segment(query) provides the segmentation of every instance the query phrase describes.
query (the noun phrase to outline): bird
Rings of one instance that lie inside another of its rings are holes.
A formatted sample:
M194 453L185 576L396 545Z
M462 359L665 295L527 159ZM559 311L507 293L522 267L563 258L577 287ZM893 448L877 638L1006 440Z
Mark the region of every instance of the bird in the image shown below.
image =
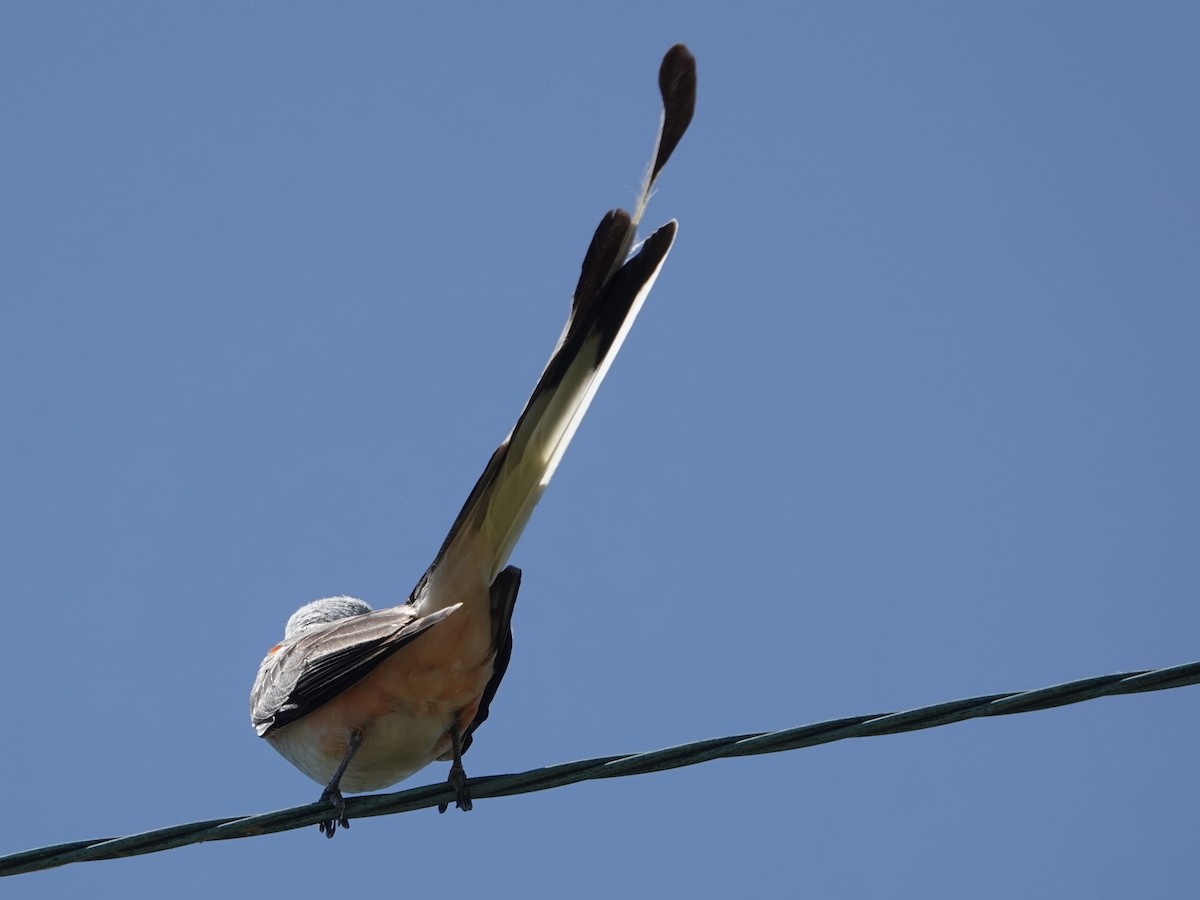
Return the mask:
M305 774L324 787L318 802L329 805L328 818L318 824L327 837L350 825L343 794L379 790L407 778L435 760L451 761L449 780L458 809L473 808L462 758L488 713L512 655L512 621L522 570L506 563L665 262L678 231L673 218L635 246L636 231L661 172L689 126L694 113L697 80L695 58L684 44L675 44L663 57L658 77L663 109L654 151L632 214L617 208L603 215L585 255L565 328L512 431L492 455L433 560L403 604L379 610L353 597L330 597L307 603L288 619L283 640L270 649L260 665L250 696L251 722L258 735Z

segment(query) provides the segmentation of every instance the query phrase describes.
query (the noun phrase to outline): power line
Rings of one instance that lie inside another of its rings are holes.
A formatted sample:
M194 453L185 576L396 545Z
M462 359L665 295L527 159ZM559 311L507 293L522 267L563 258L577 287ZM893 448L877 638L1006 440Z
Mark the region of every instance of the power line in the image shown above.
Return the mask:
M473 800L552 789L587 780L643 774L702 763L709 760L794 750L851 738L887 735L936 727L973 718L1026 713L1103 697L1176 688L1200 683L1199 661L1168 668L1100 676L1029 691L990 694L899 712L842 718L783 730L710 739L647 752L590 759L511 774L469 779ZM313 803L269 813L194 822L123 837L92 839L37 848L0 857L0 876L36 871L78 862L135 856L206 841L235 839L311 826L329 817L329 804ZM347 798L347 815L352 819L406 812L454 801L454 791L445 782L398 792Z

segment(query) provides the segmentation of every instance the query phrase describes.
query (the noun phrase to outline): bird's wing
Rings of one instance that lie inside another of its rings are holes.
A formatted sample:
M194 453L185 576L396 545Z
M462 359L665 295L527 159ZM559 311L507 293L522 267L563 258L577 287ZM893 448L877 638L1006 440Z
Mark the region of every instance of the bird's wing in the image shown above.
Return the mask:
M462 753L466 752L473 741L473 733L490 715L490 704L495 697L511 659L513 643L511 620L521 580L521 570L514 566L508 566L498 574L489 591L493 625L495 632L494 641L496 652L492 673L483 693L475 716L462 737Z
M395 607L340 619L310 630L275 647L262 662L251 696L252 722L260 737L313 711L366 676L379 664L458 609L457 605L421 617L411 605Z

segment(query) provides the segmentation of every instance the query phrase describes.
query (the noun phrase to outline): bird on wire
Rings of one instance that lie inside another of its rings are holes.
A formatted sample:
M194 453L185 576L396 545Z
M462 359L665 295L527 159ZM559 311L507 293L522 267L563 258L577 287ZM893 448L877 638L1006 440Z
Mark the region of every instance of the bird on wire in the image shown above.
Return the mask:
M618 208L603 216L584 258L565 329L513 430L494 452L433 561L403 605L378 610L350 597L325 598L302 606L287 622L284 639L268 652L259 669L250 697L252 725L282 756L324 787L320 800L331 804L331 816L319 826L331 838L339 825L349 827L343 794L387 788L437 760L451 760L449 777L459 809L472 809L462 757L489 711L512 654L511 622L522 573L506 562L659 273L676 237L677 224L673 219L635 246L636 231L659 175L693 118L697 82L694 56L679 43L667 51L658 73L663 112L654 154L632 215Z

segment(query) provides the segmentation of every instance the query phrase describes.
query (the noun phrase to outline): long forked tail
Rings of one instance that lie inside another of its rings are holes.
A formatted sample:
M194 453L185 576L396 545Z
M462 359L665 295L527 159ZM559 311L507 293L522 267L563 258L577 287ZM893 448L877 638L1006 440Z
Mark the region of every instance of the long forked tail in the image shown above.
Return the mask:
M585 257L567 325L526 406L508 438L496 450L460 512L432 566L414 590L411 600L431 609L454 602L460 588L482 575L488 585L504 566L650 290L673 243L678 226L672 220L657 230L630 256L639 222L659 174L692 120L696 93L695 59L681 43L665 54L658 79L664 107L654 155L633 215L619 209L607 213L598 226ZM439 590L430 590L431 581L439 582Z

